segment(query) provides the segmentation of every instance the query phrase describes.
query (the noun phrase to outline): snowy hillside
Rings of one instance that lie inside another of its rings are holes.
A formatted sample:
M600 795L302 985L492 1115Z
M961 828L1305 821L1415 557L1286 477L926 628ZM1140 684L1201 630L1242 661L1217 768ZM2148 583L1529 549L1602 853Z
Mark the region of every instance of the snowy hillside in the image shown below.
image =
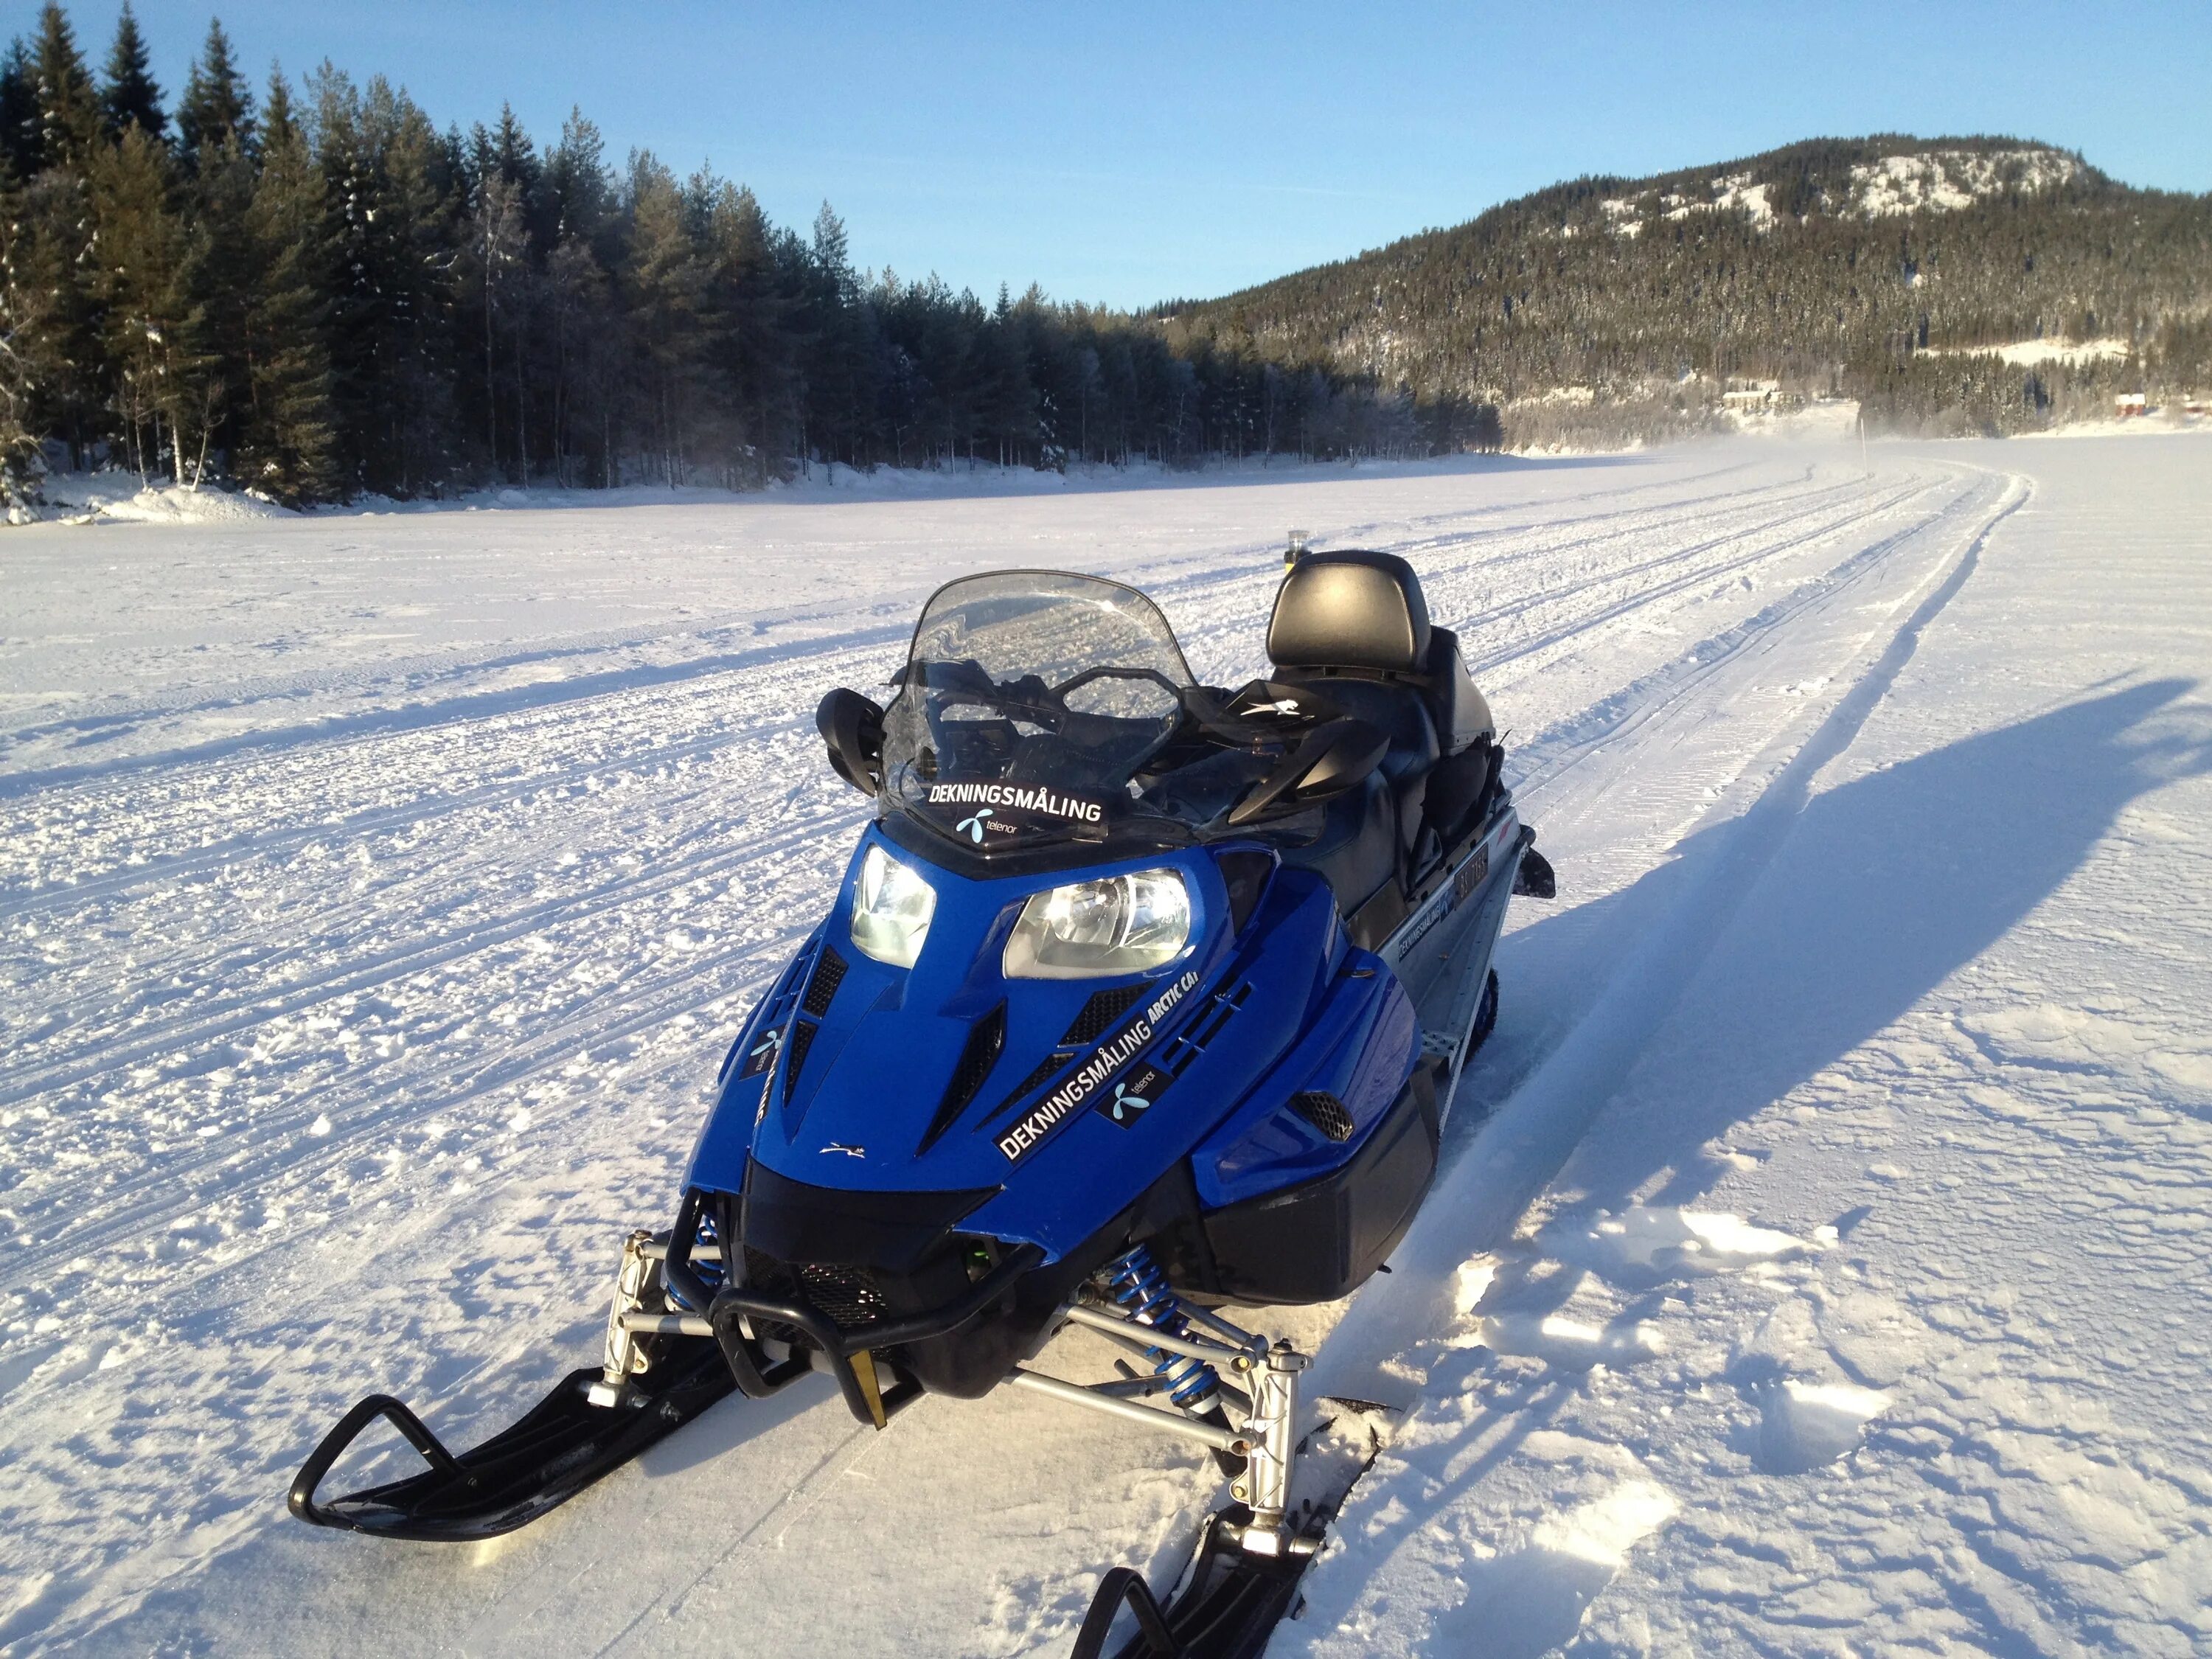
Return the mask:
M451 1442L477 1438L593 1354L622 1231L663 1222L718 1059L840 871L864 806L823 764L811 711L830 686L881 687L927 589L960 571L1021 563L1115 573L1158 596L1204 677L1255 672L1285 528L1411 558L1510 734L1509 776L1559 872L1560 902L1511 912L1498 1030L1462 1085L1437 1188L1387 1277L1291 1326L1322 1344L1314 1392L1381 1402L1388 1440L1273 1654L2199 1653L2212 1645L2212 1438L2198 1402L2212 1344L2212 475L2200 440L2172 437L1844 453L1746 441L1582 461L1468 463L1108 491L23 529L0 544L0 1653L1064 1653L1100 1570L1135 1564L1164 1589L1218 1486L1197 1454L1033 1397L925 1401L874 1434L817 1378L763 1404L733 1400L538 1526L481 1547L382 1546L292 1523L283 1489L320 1430L368 1389L404 1395ZM1055 1368L1103 1372L1100 1348L1063 1338Z
M1922 213L1951 213L2010 194L2035 195L2057 190L2082 173L2081 164L2072 155L2039 146L1980 149L1939 149L1884 155L1850 165L1833 193L1822 189L1803 204L1805 210L1855 214L1877 219ZM1761 230L1776 224L1772 181L1758 181L1753 171L1723 171L1703 181L1677 178L1661 182L1642 194L1605 197L1598 204L1608 228L1632 238L1641 232L1647 210L1663 221L1681 221L1696 213L1740 213Z

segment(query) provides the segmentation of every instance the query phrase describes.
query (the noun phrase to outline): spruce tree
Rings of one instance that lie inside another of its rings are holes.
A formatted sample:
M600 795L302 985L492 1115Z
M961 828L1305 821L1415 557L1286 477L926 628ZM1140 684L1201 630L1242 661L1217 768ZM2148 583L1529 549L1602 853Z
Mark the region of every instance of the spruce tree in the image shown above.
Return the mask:
M192 307L201 317L201 337L216 394L210 402L216 422L212 447L234 458L241 416L250 398L246 331L250 296L261 271L261 257L249 233L248 217L256 187L255 167L234 128L219 139L202 142L188 157L179 156L179 198L193 231L185 280Z
M28 58L35 112L31 166L21 180L20 219L13 219L11 264L24 290L35 294L36 324L18 350L39 367L28 376L38 430L67 442L72 467L88 465L105 429L107 392L112 378L100 338L100 308L93 278L94 224L87 172L100 143L97 97L65 14L57 3L43 8Z
M35 516L42 500L40 484L45 472L40 390L51 366L43 360L52 337L46 312L50 297L23 257L33 250L22 188L12 161L0 152L0 516L13 524Z
M296 506L337 498L343 489L329 353L325 337L330 262L324 177L295 115L283 76L272 74L260 131L261 168L246 215L246 238L257 270L246 307L244 344L246 388L235 470L241 482L284 504Z
M608 252L600 240L608 234L613 210L613 190L605 159L605 143L599 128L573 107L558 143L546 156L544 178L553 219L553 242L576 237L599 252Z
M50 0L41 10L38 36L31 55L40 125L38 159L40 167L70 167L82 169L100 132L100 104L62 6Z
M124 0L100 94L100 106L105 125L110 135L120 135L134 124L150 137L162 137L167 124L161 105L161 89L151 76L148 52L129 0Z
M229 42L218 19L212 21L200 58L192 65L176 110L179 147L190 164L204 146L218 144L234 137L250 155L255 142L252 93L235 67Z
M40 165L39 112L35 72L28 52L20 37L12 41L0 64L0 159L4 159L18 184L27 179Z

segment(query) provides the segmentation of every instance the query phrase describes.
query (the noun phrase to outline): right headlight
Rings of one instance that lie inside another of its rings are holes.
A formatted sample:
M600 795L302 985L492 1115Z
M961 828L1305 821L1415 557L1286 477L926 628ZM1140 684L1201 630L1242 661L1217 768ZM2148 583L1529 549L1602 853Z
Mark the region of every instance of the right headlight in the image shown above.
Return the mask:
M855 888L850 933L853 944L866 955L895 967L911 968L919 957L933 918L936 896L933 889L913 869L890 856L880 846L871 846L864 857Z
M1003 971L1006 977L1071 979L1123 975L1156 969L1174 959L1188 944L1191 907L1183 878L1173 869L1161 868L1060 886L1033 896L1026 903L1004 951Z

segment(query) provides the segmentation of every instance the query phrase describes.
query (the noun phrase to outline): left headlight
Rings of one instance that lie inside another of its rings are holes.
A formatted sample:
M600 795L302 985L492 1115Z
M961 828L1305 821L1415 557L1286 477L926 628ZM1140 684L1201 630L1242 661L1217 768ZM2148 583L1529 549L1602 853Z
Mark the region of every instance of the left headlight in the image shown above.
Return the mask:
M896 967L912 968L923 945L933 915L936 895L933 889L911 868L892 858L879 846L871 846L864 857L855 890L850 933L854 946L872 958Z
M1072 979L1136 973L1163 966L1180 953L1189 941L1190 902L1182 878L1172 869L1161 868L1061 886L1033 896L1026 903L1005 949L1002 969L1007 977Z

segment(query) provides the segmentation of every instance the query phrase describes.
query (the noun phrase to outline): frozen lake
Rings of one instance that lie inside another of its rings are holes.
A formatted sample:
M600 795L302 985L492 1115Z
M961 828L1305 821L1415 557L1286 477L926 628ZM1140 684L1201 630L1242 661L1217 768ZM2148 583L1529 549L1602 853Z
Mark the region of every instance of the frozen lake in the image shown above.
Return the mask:
M835 684L879 693L928 590L970 569L1033 565L1113 574L1155 594L1206 679L1255 673L1285 529L1410 558L1509 734L1508 778L1559 873L1559 902L1510 911L1499 1027L1462 1083L1437 1189L1387 1278L1297 1328L1322 1338L1319 1388L1389 1405L1395 1427L1272 1653L2175 1653L2212 1647L2212 444L2183 435L1832 450L1743 441L1614 458L1289 472L1124 489L9 530L0 555L0 1652L1060 1653L1104 1566L1136 1564L1166 1587L1217 1485L1195 1453L1030 1397L924 1401L880 1435L856 1427L822 1378L762 1404L734 1400L532 1528L482 1547L385 1546L291 1522L283 1491L321 1430L371 1389L407 1397L449 1443L471 1443L594 1354L620 1235L665 1220L722 1049L825 901L866 807L823 763L811 710Z

